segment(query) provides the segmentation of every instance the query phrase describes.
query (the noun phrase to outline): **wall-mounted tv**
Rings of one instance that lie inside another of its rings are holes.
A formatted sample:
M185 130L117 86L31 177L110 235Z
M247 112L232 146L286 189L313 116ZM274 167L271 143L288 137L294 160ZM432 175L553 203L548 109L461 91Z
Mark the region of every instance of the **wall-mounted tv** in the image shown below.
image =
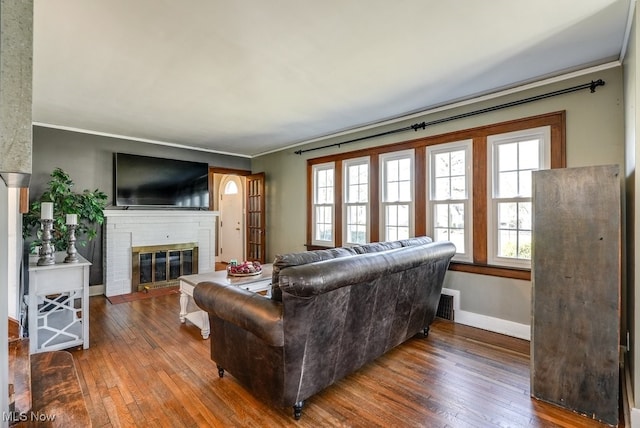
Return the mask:
M121 153L114 153L114 168L115 198L116 206L123 207L166 207L177 208L206 209L209 205L208 178L208 164L204 163Z

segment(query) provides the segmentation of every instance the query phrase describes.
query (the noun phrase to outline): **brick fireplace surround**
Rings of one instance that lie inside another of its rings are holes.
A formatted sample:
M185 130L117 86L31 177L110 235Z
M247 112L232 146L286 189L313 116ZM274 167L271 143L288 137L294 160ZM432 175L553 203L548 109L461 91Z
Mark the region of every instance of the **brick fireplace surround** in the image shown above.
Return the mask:
M105 210L104 245L104 277L105 293L107 297L131 293L132 287L132 248L136 247L190 243L198 243L198 273L214 272L215 268L215 234L217 211L155 210Z

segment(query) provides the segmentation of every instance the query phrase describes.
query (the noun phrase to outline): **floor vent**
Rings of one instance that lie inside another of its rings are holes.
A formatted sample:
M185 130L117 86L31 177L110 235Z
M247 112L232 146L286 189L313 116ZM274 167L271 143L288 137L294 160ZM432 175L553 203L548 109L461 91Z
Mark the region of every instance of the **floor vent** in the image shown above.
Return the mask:
M437 317L452 321L454 320L454 308L453 295L441 294L439 303L436 315Z

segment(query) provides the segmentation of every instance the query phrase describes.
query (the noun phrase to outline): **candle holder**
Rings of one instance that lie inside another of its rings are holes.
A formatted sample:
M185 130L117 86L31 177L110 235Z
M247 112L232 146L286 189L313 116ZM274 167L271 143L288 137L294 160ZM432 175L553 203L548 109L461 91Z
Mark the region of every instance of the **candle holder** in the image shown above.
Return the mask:
M40 219L43 227L42 241L39 252L39 258L37 262L37 266L44 266L51 265L55 264L55 260L53 256L53 248L51 244L53 225L53 219Z
M68 254L64 260L64 263L75 263L79 261L77 254L77 251L75 247L76 238L75 233L76 225L74 224L67 225L68 232L67 239L68 243L67 248L67 254Z

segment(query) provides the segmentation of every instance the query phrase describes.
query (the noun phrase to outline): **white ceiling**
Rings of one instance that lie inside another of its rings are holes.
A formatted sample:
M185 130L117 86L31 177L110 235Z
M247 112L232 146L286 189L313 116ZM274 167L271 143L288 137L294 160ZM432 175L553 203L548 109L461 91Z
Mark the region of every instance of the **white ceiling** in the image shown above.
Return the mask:
M268 0L34 0L34 70L33 119L36 124L242 155L252 156L312 139L591 66L619 60L624 50L630 0Z

